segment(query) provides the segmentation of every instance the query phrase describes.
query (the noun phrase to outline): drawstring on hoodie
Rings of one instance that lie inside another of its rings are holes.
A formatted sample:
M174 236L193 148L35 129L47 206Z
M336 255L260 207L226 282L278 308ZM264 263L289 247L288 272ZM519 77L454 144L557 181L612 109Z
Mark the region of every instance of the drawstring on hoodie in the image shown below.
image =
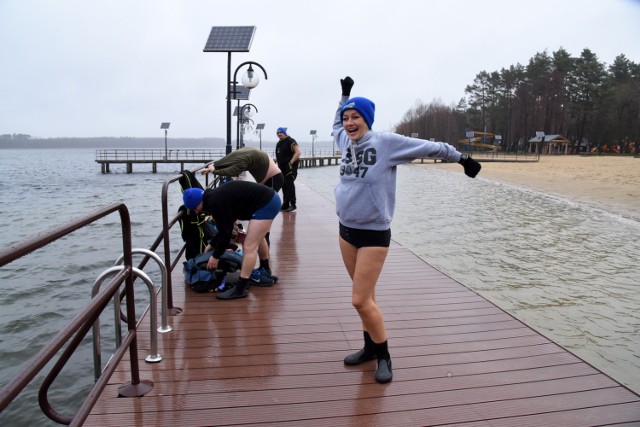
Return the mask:
M351 140L350 141L350 148L352 156L352 159L355 165L354 174L355 172L359 166L358 167L356 152L355 150L357 146L357 144L355 141Z

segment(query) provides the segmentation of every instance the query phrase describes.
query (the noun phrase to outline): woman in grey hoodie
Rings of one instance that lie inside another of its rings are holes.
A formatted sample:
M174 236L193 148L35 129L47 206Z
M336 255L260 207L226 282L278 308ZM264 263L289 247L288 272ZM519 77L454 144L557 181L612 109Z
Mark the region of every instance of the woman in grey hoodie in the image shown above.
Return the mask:
M375 113L375 104L367 98L357 97L349 98L354 81L348 76L341 80L342 94L333 125L333 133L341 154L340 181L335 190L336 210L339 220L339 244L344 264L352 281L352 303L361 319L364 337L364 347L357 352L346 356L343 362L347 365L356 365L377 358L376 382L386 383L392 380L392 367L383 315L375 300L375 287L387 255L391 237L390 225L395 207L396 179L397 166L424 157L460 163L464 168L465 174L473 178L480 170L480 164L467 155L459 152L449 144L407 137L395 133L371 131Z

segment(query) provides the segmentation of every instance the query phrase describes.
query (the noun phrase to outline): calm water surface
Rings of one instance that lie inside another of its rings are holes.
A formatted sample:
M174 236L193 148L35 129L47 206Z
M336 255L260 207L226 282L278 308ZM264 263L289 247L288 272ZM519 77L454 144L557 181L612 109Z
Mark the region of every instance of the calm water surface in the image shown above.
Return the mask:
M517 188L479 178L472 180L462 174L418 164L400 167L398 177L398 200L392 230L394 239L443 272L471 288L542 333L632 389L640 393L640 299L637 289L638 278L637 255L640 251L640 223L573 201ZM178 173L172 166L153 175L147 167L128 175L116 167L111 174L103 175L94 160L94 150L0 150L0 215L3 219L0 240L2 247L120 200L127 205L132 219L134 247L148 248L159 233L161 222L160 196L163 180ZM32 354L71 319L89 298L92 282L121 255L120 224L116 214L0 269L0 295L2 332L0 336L0 386L4 384ZM90 338L51 390L57 410L69 413L86 394L93 380ZM54 425L32 409L37 392L31 387L0 415L0 425ZM299 181L331 199L338 177L337 166L300 170ZM103 360L107 360L113 344L107 332L103 336ZM180 203L180 192L170 195L170 212L175 212ZM160 279L151 262L147 267L154 282ZM180 241L179 231L174 228L171 241ZM149 301L141 300L137 304L144 307Z

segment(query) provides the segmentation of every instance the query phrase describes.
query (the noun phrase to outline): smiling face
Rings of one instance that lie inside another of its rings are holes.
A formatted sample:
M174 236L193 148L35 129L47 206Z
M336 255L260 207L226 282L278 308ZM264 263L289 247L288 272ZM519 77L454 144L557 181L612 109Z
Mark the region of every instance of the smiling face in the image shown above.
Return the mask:
M365 134L369 129L368 125L362 116L357 110L353 109L348 109L343 112L342 117L342 123L343 127L349 136L352 141L359 141Z

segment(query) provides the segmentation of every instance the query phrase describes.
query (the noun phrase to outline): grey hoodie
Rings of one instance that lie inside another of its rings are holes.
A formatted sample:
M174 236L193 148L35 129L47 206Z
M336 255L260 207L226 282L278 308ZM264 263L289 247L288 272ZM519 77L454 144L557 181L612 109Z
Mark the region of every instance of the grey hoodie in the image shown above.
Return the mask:
M351 141L343 127L340 109L349 98L342 96L333 124L333 133L341 154L340 181L334 191L336 203L336 212L342 225L352 228L383 231L389 229L394 214L397 166L423 157L446 160L450 162L459 162L461 155L454 147L446 143L412 138L389 132L368 131L359 141ZM355 151L355 163L353 152Z

